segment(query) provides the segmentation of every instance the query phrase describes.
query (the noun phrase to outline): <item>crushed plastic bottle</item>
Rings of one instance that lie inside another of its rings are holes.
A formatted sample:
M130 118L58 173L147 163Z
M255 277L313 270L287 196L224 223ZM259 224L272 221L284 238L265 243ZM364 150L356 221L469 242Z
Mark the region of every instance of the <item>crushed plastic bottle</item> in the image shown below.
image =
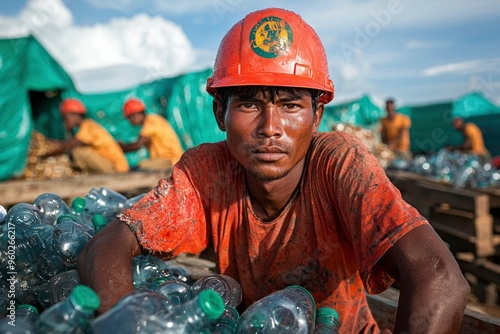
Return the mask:
M195 295L204 290L209 289L213 290L219 294L223 299L225 304L230 306L237 307L241 303L242 299L242 292L240 284L233 278L227 275L215 274L211 275L207 275L198 279L198 280L193 283L191 289Z
M58 194L51 193L43 193L36 198L32 204L38 207L42 215L42 219L43 223L47 224L52 225L56 223L58 217L64 214L70 214L71 210Z

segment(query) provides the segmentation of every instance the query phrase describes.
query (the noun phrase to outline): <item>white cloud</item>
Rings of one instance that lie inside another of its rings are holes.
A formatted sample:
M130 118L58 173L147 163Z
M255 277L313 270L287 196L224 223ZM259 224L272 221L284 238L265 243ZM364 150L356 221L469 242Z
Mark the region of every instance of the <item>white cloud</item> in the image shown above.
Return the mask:
M447 74L468 74L488 72L496 72L500 71L500 57L495 59L482 59L467 61L460 62L456 62L435 66L423 70L422 74L425 76L433 76Z
M73 25L73 16L61 0L31 0L16 18L0 18L1 35L5 36L33 34L70 74L80 90L86 92L107 90L111 91L131 87L139 83L153 78L170 77L189 71L195 60L196 52L181 27L159 16L152 17L145 14L138 14L130 18L115 18L107 23L81 27ZM128 73L119 73L118 69ZM10 25L15 29L7 29Z

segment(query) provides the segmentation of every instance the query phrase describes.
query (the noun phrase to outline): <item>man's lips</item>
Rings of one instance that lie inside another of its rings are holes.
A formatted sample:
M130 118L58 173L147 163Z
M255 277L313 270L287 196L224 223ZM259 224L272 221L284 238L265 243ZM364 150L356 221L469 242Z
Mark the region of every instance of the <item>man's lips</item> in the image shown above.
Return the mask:
M276 146L260 146L252 150L252 155L256 157L258 159L262 161L268 162L272 162L276 161L280 159L287 154L286 150Z

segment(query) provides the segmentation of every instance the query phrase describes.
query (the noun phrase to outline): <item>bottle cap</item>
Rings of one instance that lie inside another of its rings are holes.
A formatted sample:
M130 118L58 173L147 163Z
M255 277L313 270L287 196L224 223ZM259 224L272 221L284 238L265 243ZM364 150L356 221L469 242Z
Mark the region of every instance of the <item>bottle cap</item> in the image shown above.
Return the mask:
M221 316L225 309L225 306L221 296L216 292L212 290L206 289L208 290L203 290L199 293L198 298L200 307L203 311L210 319L215 320Z
M80 197L76 197L72 202L71 207L72 205L73 210L78 213L82 213L83 212L86 205L86 202L84 198Z
M94 226L95 230L96 229L100 228L106 225L106 222L102 215L98 214L95 214L92 218L92 222Z
M74 222L75 222L74 218L72 218L74 217L68 214L64 214L62 215L57 218L57 222L56 225L57 225L63 222L63 221L70 220Z
M339 318L338 312L334 309L329 307L322 307L317 310L316 318L316 322L319 323L332 323L332 318L333 320L338 322Z
M37 314L38 316L38 312L39 313L37 308L29 304L22 304L18 306L17 305L17 309L28 309L33 312Z
M73 288L70 294L70 298L74 305L81 310L86 313L92 313L100 307L100 301L98 295L90 287L83 285L78 285Z

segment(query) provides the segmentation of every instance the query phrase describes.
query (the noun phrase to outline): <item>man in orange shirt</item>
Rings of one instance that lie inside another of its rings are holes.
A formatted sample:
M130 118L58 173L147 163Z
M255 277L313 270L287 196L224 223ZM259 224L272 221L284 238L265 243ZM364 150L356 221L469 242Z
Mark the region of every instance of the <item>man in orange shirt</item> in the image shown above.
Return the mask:
M481 130L473 123L469 122L467 123L461 118L458 117L453 119L453 125L456 130L461 132L464 136L464 140L462 144L455 148L460 150L478 155L482 158L487 160L491 157L488 151L485 146Z
M387 116L381 120L381 136L382 142L388 145L390 149L401 155L406 156L410 156L410 139L409 130L411 126L411 121L409 117L405 115L396 112L393 99L388 99L386 102L386 106Z
M126 152L139 150L141 147L146 146L150 155L150 159L145 159L139 163L139 168L143 169L158 170L169 168L175 164L180 158L183 152L178 136L165 118L157 114L145 114L146 108L145 104L140 100L136 98L130 98L125 103L123 107L123 114L133 126L141 126L139 137L135 142L126 144L120 143L121 148Z
M71 157L76 166L82 170L94 173L113 173L111 172L123 173L129 171L129 167L126 157L118 144L105 128L93 120L88 118L84 118L86 112L86 108L80 100L73 98L68 98L63 101L60 106L60 111L62 115L65 129L71 138L65 140L57 141L59 148L49 154L52 155L59 154L63 152L70 152Z
M338 311L341 321L340 333L380 333L367 304L365 292L378 293L389 287L394 280L400 282L401 292L395 332L453 333L458 331L470 289L451 253L426 220L402 198L374 157L357 138L341 132L317 133L325 107L333 98L333 84L329 77L325 51L315 31L294 12L273 8L252 12L231 28L220 44L212 77L207 80L207 91L214 97L213 110L219 128L226 133L226 141L201 145L187 151L173 168L172 174L93 238L83 249L77 264L81 282L95 289L102 301L100 312L105 312L122 297L133 290L131 259L145 250L168 259L184 252L198 254L209 246L215 251L217 271L239 280L244 295L240 311L264 296L290 285L301 285L311 292L318 306L330 306Z

